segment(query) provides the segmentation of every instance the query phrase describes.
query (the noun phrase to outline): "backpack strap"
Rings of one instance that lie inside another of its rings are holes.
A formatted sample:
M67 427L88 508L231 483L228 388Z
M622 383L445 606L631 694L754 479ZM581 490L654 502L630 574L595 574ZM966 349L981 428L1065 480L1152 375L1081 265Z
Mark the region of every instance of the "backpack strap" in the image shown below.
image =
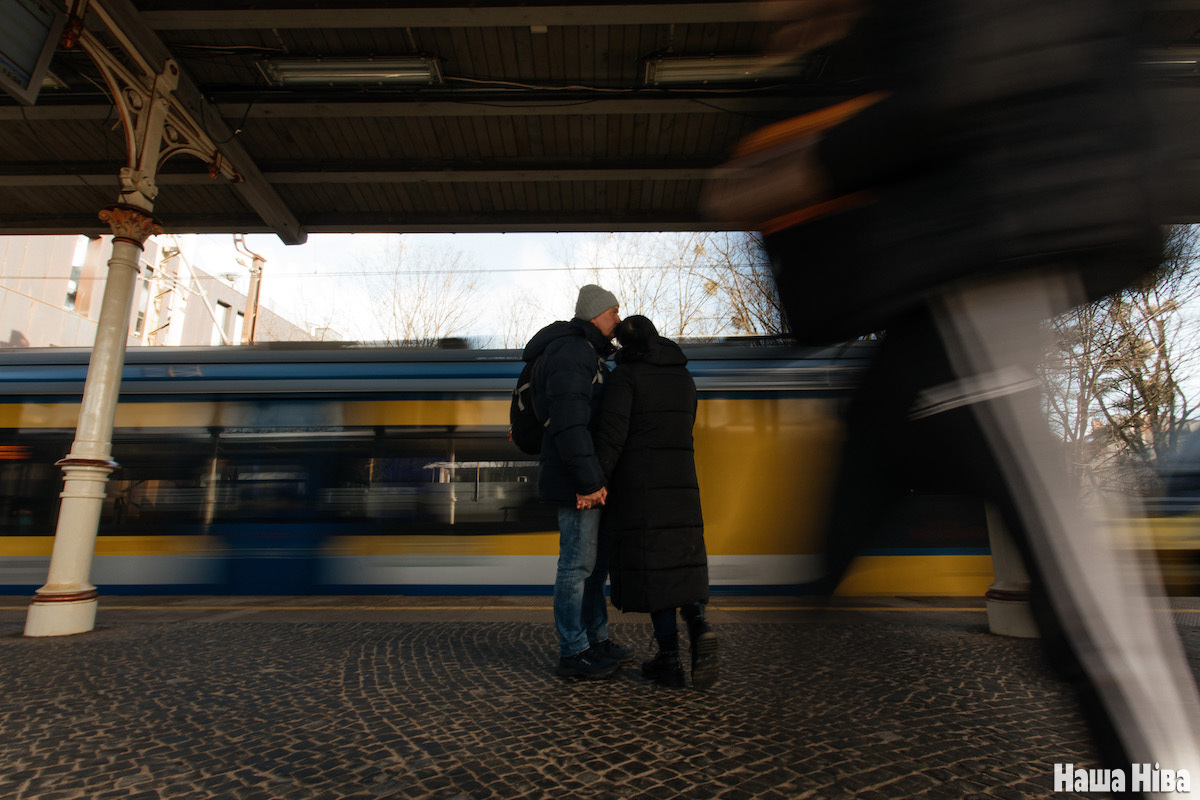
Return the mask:
M528 388L528 397L530 410L536 419L536 410L533 403L534 393L534 382L536 381L539 367L542 359L540 354L533 362L530 368L529 378L528 382L522 384L516 389L518 406L523 412L525 409L525 404L522 394ZM542 424L543 427L548 427L550 421L548 417Z
M586 339L594 354L597 360L597 370L592 380L592 384L600 383L604 384L604 373L603 369L606 362L604 358L600 357L594 346L589 339Z

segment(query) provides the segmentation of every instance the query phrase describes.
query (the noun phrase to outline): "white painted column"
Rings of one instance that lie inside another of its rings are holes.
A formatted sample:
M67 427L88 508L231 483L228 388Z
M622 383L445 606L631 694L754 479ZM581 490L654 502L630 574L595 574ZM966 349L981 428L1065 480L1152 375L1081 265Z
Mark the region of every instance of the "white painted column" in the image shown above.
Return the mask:
M75 439L70 453L57 464L63 468L65 481L47 583L36 592L27 615L24 635L33 637L66 635L93 631L98 600L97 588L90 583L91 565L107 481L117 464L112 460L111 440L140 255L147 237L162 231L158 221L147 211L131 205L116 205L103 210L99 215L112 226L114 240L95 343L90 360Z
M1032 613L1030 600L1031 582L1019 549L1002 521L999 511L989 504L986 510L986 516L993 567L994 581L985 593L985 600L989 629L993 634L1023 638L1036 638L1040 635Z

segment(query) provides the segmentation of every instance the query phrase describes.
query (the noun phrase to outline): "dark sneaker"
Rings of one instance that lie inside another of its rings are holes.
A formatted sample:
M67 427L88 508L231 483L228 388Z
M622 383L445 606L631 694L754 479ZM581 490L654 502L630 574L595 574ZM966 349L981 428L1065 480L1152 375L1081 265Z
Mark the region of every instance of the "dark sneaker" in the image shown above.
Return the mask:
M591 647L583 652L570 656L561 657L556 673L559 677L577 677L587 679L605 678L615 674L621 666L620 662L607 658L595 647Z
M710 688L719 677L718 638L706 621L699 619L688 623L692 664L692 682L693 688L702 690Z
M613 639L609 638L601 642L592 645L592 649L602 654L607 658L618 662L621 664L628 664L633 662L636 656L634 648L624 647L615 643Z

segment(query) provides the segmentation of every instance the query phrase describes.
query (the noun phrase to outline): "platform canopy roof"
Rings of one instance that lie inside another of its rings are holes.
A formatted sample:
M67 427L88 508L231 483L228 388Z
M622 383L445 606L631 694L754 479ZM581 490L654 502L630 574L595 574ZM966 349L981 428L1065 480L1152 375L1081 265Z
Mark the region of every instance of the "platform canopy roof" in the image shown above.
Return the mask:
M233 166L241 180L210 178L207 164L184 154L167 160L159 174L155 212L168 232L274 232L291 244L314 232L653 230L705 228L697 208L704 177L743 135L769 122L857 95L854 79L865 55L853 40L838 43L775 75L752 66L749 77L725 81L731 57L758 54L772 29L761 2L496 3L362 2L357 3L99 0L120 29L117 36L88 15L88 28L115 53L131 46L156 66L174 58L182 74L178 97ZM23 105L0 94L0 233L107 233L96 212L117 199L119 170L125 163L125 136L107 86L85 52L59 48L35 105ZM1193 62L1159 79L1158 99L1174 107L1172 143L1181 187L1200 184L1193 162L1200 112L1190 112L1200 71ZM1200 0L1159 0L1144 16L1146 47L1185 54L1200 43ZM1189 188L1194 216L1200 220L1200 189ZM352 78L332 74L349 67Z

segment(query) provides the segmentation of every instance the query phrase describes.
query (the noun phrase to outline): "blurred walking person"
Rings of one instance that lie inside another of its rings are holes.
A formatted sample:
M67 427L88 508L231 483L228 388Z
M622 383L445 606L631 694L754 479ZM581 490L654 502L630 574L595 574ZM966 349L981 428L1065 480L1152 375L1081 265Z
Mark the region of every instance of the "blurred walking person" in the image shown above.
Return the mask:
M708 193L710 214L762 232L793 332L802 343L826 344L886 330L878 355L851 405L828 533L826 590L834 589L866 536L916 478L978 495L993 504L1019 547L1033 582L1033 606L1051 661L1073 681L1107 767L1128 770L1131 764L1160 764L1163 769L1200 771L1200 698L1171 620L1154 610L1155 578L1143 574L1116 524L1100 530L1079 505L1078 493L1038 405L1036 366L1043 354L1042 324L1055 314L1123 288L1153 271L1161 257L1160 195L1153 183L1151 129L1133 64L1131 4L1113 0L804 0L774 6L795 14L796 24L780 26L777 42L797 50L835 38L862 14L855 33L873 61L861 78L862 97L754 135Z

